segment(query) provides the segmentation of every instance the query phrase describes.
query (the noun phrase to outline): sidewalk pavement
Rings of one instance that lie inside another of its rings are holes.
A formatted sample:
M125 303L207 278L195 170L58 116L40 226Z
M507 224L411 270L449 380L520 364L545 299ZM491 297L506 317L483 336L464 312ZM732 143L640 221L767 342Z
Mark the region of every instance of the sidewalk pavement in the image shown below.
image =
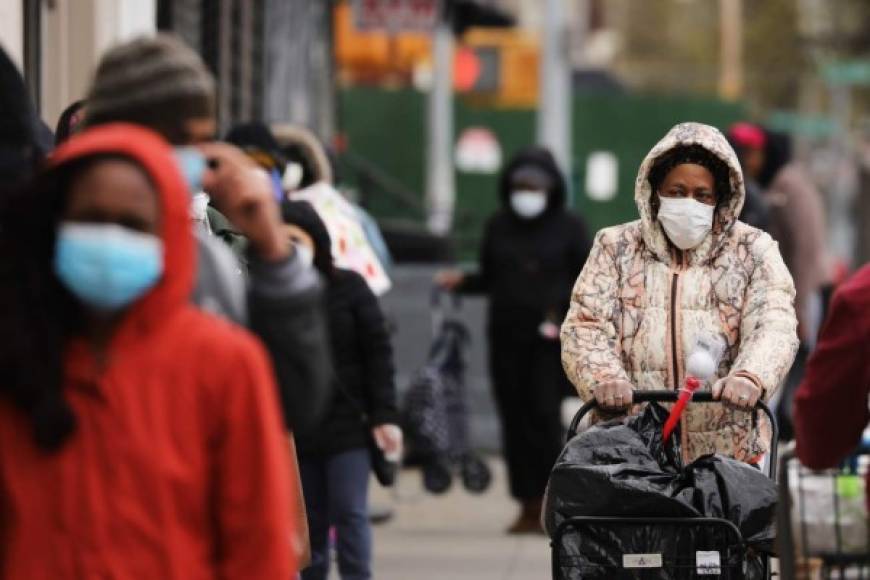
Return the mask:
M423 492L419 470L404 470L394 492L385 491L373 481L371 497L373 507L394 506L394 516L391 521L374 527L374 579L379 580L538 580L550 578L549 540L543 535L508 536L503 532L517 514L517 506L509 497L504 466L500 460L493 459L488 462L493 469L494 479L491 489L482 495L472 495L461 488L461 482L455 481L452 489L444 496L433 496Z

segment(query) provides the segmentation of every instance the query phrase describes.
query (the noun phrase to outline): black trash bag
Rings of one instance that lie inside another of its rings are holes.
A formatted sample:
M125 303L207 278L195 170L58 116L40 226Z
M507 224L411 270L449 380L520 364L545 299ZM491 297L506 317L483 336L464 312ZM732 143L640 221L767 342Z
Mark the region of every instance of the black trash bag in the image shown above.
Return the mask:
M685 467L680 463L679 428L674 432L669 443L663 445L661 431L669 411L656 404L648 404L641 414L629 418L600 423L572 439L563 450L550 476L545 509L545 527L552 537L563 520L577 516L629 517L636 518L679 517L702 517L723 518L734 524L750 548L757 552L771 552L775 535L774 520L777 496L776 484L753 466L719 455L704 456Z
M691 503L704 516L728 520L737 526L746 544L756 552L775 555L775 515L778 497L776 483L754 466L720 455L709 455L699 458L684 469L685 486L680 493L680 497Z

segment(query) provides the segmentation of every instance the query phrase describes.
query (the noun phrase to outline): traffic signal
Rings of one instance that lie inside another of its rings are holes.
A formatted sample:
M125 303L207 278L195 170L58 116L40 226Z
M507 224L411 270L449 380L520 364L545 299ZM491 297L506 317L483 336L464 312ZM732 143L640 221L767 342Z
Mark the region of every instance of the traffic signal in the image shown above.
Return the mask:
M538 97L539 46L534 38L513 29L474 28L465 33L454 54L454 87L456 91L466 96L472 101L500 107L532 107L536 105Z

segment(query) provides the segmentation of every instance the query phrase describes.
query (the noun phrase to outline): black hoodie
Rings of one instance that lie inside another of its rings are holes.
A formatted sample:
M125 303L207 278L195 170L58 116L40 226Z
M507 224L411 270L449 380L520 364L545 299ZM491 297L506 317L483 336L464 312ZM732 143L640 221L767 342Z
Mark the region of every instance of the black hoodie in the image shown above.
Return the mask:
M501 173L498 190L503 206L488 220L480 251L479 273L467 275L458 291L470 294L487 294L490 299L490 330L500 338L512 337L523 340L537 336L538 326L547 319L560 325L567 312L572 288L592 247L584 220L566 209L566 182L549 151L538 147L531 147L517 153ZM512 173L528 165L540 168L551 176L554 185L548 193L549 199L545 211L538 217L531 219L522 218L513 211L510 204Z

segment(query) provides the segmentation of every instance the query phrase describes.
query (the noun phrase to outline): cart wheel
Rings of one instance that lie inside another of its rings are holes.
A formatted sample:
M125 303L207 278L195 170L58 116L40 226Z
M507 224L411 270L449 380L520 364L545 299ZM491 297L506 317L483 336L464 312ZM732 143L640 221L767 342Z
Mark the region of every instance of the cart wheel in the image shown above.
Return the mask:
M479 494L484 492L490 487L492 479L492 474L487 464L479 457L473 454L469 454L461 460L461 473L465 489L472 493Z
M439 495L448 491L452 484L452 476L450 466L447 462L439 459L429 462L423 466L423 484L425 489L433 494Z

